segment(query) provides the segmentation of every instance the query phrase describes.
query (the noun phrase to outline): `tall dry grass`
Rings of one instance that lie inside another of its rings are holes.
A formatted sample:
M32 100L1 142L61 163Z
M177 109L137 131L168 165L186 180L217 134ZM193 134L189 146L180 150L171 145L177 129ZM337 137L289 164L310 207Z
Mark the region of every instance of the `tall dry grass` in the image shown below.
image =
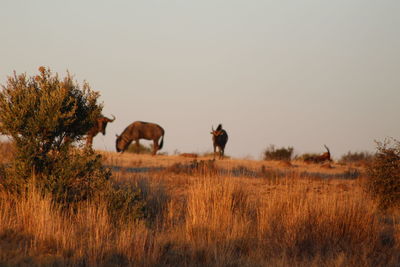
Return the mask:
M106 203L101 199L84 203L72 210L63 210L56 206L48 196L42 196L32 187L19 198L0 192L0 265L18 266L202 266L397 266L400 259L400 229L397 216L379 213L374 202L367 197L359 183L337 184L321 180L293 177L275 180L235 178L216 175L194 175L162 173L158 176L143 174L129 180L143 189L151 215L142 222L113 223L107 212Z

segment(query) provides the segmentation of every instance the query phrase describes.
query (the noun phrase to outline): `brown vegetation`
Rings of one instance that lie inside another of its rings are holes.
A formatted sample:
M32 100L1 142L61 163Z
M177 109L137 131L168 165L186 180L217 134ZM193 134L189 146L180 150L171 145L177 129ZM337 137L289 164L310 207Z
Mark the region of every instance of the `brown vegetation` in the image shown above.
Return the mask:
M279 160L289 162L291 161L294 149L295 148L288 146L290 147L284 148L286 147L277 148L273 145L270 145L263 153L263 159L266 160Z
M106 165L144 167L165 166L163 171L141 173L118 171L113 172L113 181L118 184L130 183L140 188L146 200L147 216L141 220L127 220L117 223L111 218L105 199L94 199L81 203L72 210L61 209L47 196L41 195L32 187L19 198L0 192L0 265L83 266L296 266L396 266L400 259L400 228L398 212L386 213L379 212L376 202L363 192L364 178L348 179L345 175L347 168L339 165L332 169L322 169L295 162L289 172L285 166L279 166L279 162L232 160L214 162L206 160L195 161L177 156L161 156L156 158L146 155L118 155L106 151ZM334 179L316 178L311 174L317 171L338 176ZM256 173L256 178L250 175Z
M197 158L198 156L198 154L194 153L183 153L179 154L181 157L192 158Z

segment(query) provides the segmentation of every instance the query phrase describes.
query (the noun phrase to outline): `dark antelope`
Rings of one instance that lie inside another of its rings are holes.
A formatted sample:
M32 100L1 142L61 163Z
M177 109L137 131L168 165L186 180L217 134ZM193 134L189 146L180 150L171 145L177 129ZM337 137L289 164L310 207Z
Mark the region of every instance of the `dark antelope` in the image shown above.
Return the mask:
M106 127L109 122L113 122L115 120L115 116L113 114L112 116L113 118L112 119L102 116L99 117L93 127L88 131L86 139L86 145L90 147L91 147L93 142L93 138L99 133L101 132L104 136L106 133Z
M224 152L225 146L228 140L228 136L227 132L223 129L221 124L220 123L215 131L213 128L213 126L211 132L212 136L214 152L214 160L217 148L219 149L219 157L221 160L224 156Z
M325 145L324 146L327 150L328 151L322 154L317 156L313 156L305 159L306 163L307 162L319 163L327 161L332 161L330 152L329 148Z
M139 121L135 121L127 127L124 130L121 135L117 135L116 144L116 152L124 152L133 141L135 141L137 146L139 146L139 139L153 140L153 155L155 155L158 150L162 149L163 145L164 133L164 129L160 126L158 124L146 122ZM162 139L158 144L160 138Z

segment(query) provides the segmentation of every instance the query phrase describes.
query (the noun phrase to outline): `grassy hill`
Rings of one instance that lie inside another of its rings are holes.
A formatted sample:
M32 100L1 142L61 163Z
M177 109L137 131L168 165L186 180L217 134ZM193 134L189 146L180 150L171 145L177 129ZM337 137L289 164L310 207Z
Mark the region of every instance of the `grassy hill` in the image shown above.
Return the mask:
M300 161L287 162L232 159L212 161L210 157L160 156L121 154L110 152L100 152L103 156L105 165L112 169L114 182L121 185L139 187L146 202L146 217L140 220L116 221L111 218L104 200L98 199L82 203L73 210L66 210L54 205L49 197L41 195L33 189L28 190L21 199L0 192L0 265L15 266L181 266L396 266L400 259L400 217L397 211L379 212L376 204L364 191L364 170L362 166L332 163L328 164L306 164Z

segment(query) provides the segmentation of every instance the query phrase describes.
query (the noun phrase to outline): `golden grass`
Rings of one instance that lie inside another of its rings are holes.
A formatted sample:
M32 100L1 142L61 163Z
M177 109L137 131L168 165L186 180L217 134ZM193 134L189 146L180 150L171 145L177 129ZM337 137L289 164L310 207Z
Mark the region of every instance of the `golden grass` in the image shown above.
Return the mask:
M250 160L229 158L227 159L214 161L217 167L228 169L228 170L242 166L252 170L259 170L263 167L267 169L289 170L297 172L322 172L332 174L336 174L344 172L350 169L355 169L360 171L364 170L362 166L358 166L354 164L347 164L331 163L329 168L322 164L309 164L300 160L296 160L289 163L278 161ZM99 151L100 154L103 155L105 164L110 166L133 167L137 166L156 167L167 167L177 163L189 163L194 160L201 161L207 161L212 160L212 156L199 156L195 159L184 155L173 155L169 156L161 155L154 156L150 155L145 155L126 153L117 153L105 151Z
M143 173L116 172L113 180L135 183L145 194L151 215L146 221L121 224L113 224L107 212L106 203L100 199L83 203L74 210L63 210L53 205L49 196L41 196L32 188L21 197L10 196L4 192L0 193L0 266L168 266L384 266L396 266L400 259L400 228L398 212L383 214L378 211L375 204L363 191L361 178L349 180L311 178L300 175L301 171L296 171L286 176L274 179L231 176L231 172L213 174L213 172L176 173L167 171ZM170 166L176 163L190 163L191 159L175 156L162 156L158 157L107 154L106 165L130 166ZM308 168L304 166L296 167L282 166L275 162L261 162L230 159L216 162L219 168L233 169L241 166L253 170L260 170L263 164L268 168ZM323 170L316 166L309 166L309 172L331 172L332 169ZM345 166L335 166L335 172L347 170Z

